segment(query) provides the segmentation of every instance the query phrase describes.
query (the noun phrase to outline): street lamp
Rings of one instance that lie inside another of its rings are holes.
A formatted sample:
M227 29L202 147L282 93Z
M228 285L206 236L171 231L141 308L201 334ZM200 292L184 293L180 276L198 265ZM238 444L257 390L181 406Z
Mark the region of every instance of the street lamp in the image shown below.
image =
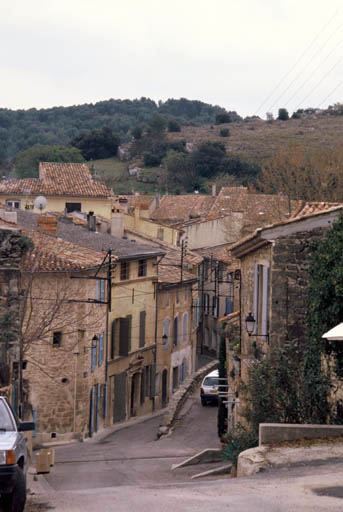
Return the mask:
M256 320L255 319L251 312L250 312L246 318L245 320L246 326L246 330L249 336L251 336L253 333L255 329Z
M251 311L245 319L246 326L246 330L249 336L262 337L268 340L269 340L269 335L268 333L262 334L257 334L253 331L255 331L256 321Z

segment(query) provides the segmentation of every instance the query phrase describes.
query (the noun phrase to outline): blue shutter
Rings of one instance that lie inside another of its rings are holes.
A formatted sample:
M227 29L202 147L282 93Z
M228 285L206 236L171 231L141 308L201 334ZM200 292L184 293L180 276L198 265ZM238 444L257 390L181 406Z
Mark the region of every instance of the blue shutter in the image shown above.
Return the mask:
M105 281L106 280L102 279L100 281L100 299L101 301L105 301Z
M230 298L226 297L225 310L225 315L231 314L233 312L233 308L232 301Z
M97 349L97 345L93 345L91 349L91 369L92 373L94 371L96 367Z
M187 341L188 329L188 314L186 311L183 316L183 342L185 342Z
M107 413L107 387L106 383L104 383L103 388L103 419L106 419Z
M101 333L99 337L99 346L98 361L98 365L100 366L102 364L103 360L104 341L104 333Z

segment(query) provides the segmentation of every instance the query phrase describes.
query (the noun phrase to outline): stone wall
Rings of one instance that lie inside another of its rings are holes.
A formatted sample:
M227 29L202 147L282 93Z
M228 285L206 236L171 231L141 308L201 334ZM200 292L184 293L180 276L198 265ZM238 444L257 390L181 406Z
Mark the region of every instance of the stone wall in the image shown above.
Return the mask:
M273 345L280 345L287 341L298 342L302 344L306 343L306 333L307 323L306 319L307 307L307 298L309 283L310 249L310 244L315 240L324 236L326 229L322 228L317 228L310 231L299 232L291 235L276 239L272 251L271 286L271 307L270 330L269 335Z
M12 385L16 375L13 371L13 363L16 363L18 368L20 357L20 294L19 290L20 276L20 265L21 259L26 249L26 243L18 230L0 229L0 389L1 394L7 394L12 402L13 396L13 392ZM14 394L18 397L15 401L14 406L19 399L19 386L15 386L16 390Z

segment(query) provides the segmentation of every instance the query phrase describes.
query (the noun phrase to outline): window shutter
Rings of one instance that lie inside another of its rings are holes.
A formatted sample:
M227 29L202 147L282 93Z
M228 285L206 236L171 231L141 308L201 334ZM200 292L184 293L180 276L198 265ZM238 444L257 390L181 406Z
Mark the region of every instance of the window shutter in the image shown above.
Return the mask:
M188 314L186 311L183 316L183 342L185 342L187 341L188 329Z
M129 352L129 335L131 330L130 325L130 321L128 317L124 318L120 318L119 320L120 324L119 341L119 355L122 356L127 356Z
M127 315L128 323L128 352L132 351L131 350L131 345L132 327L132 315Z
M115 355L115 347L116 333L117 321L116 319L112 321L111 335L111 339L110 358L113 359L114 359Z
M100 296L100 290L99 281L100 280L96 279L96 300L99 300Z
M174 319L174 323L173 336L174 345L177 346L178 342L178 327L179 329L178 322L178 317L177 315Z
M94 371L96 366L97 352L97 345L95 345L91 347L91 369L92 373Z
M105 419L107 414L107 387L106 383L104 383L103 388L103 419Z
M146 318L146 312L141 310L140 315L139 334L139 347L144 347L145 343L145 338Z
M255 327L254 334L258 333L258 324L259 310L258 306L259 296L259 265L255 263L254 268L254 292L253 313L256 323L255 322Z
M104 333L101 333L99 337L99 348L98 359L98 363L99 367L101 365L103 361L103 357L104 341Z
M155 394L156 384L156 365L154 364L149 368L151 369L150 384L150 397L151 399L154 398Z
M140 398L141 404L143 404L145 400L145 391L146 375L147 367L144 367L141 374L141 394Z
M263 284L262 291L263 289L262 302L262 319L261 334L265 337L268 333L268 297L269 273L269 269L267 266L263 266Z
M225 316L226 315L231 314L233 311L232 300L230 298L226 297Z
M100 281L100 301L105 301L105 281L106 280L102 279Z

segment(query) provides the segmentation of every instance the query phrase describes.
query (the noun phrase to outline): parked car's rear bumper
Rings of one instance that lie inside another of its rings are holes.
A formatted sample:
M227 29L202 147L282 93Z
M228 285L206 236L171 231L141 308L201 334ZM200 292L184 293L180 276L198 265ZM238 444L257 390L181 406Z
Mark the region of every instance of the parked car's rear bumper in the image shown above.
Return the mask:
M17 479L17 475L18 467L17 465L7 466L8 465L1 466L0 464L0 493L8 493L12 492L15 486Z
M217 402L218 400L218 395L216 394L211 394L203 393L205 394L201 394L201 399L210 402Z

